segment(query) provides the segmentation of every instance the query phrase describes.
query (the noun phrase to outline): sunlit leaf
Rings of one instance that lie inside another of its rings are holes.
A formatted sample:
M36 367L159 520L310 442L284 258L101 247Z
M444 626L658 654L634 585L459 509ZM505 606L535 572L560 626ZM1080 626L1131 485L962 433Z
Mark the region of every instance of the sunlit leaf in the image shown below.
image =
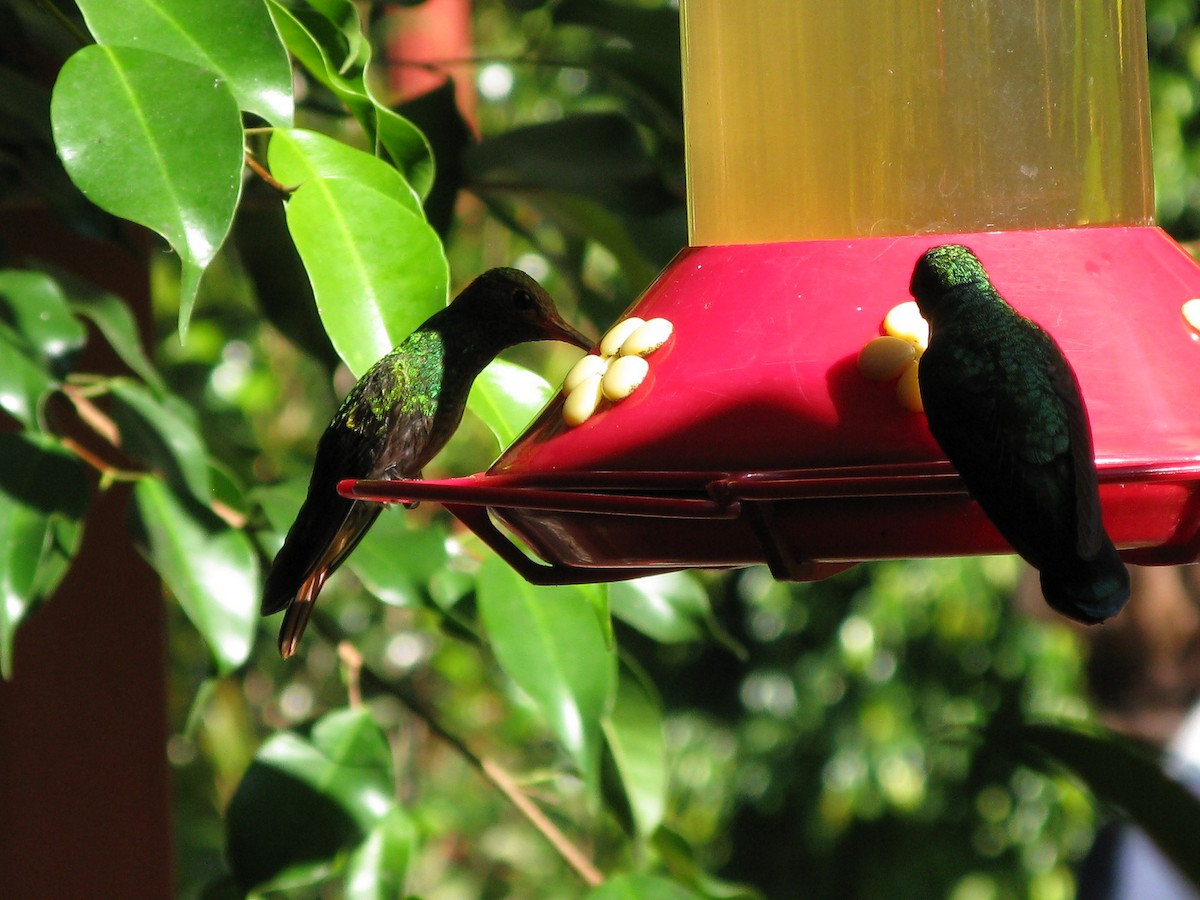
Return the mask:
M662 877L640 873L624 873L610 878L586 895L588 900L700 900L700 895L694 893L674 882Z
M694 576L685 572L673 572L615 583L609 587L609 601L614 615L655 640L664 643L676 643L702 639L708 633L705 624L709 614L709 600L704 588Z
M447 301L449 275L447 262L439 239L427 222L398 202L372 188L345 178L307 180L290 198L287 205L287 224L312 282L318 308L333 345L354 374L359 376Z
M621 666L617 695L612 711L604 721L604 731L638 834L649 837L661 822L665 808L667 784L666 752L661 701L653 692L645 676Z
M441 522L432 522L415 527L399 509L385 509L347 561L347 565L369 591L384 602L398 606L420 605L423 601L422 586L444 567L447 560L446 531Z
M301 129L274 131L268 150L269 165L273 176L286 186L297 186L315 178L345 178L373 188L403 205L416 215L423 217L424 213L416 193L397 170L379 158L322 134Z
M598 787L601 740L600 720L609 710L615 696L615 654L607 645L592 607L580 590L569 586L537 587L529 584L498 558L492 557L485 562L478 577L478 605L483 624L501 667L537 706L565 750L569 753L592 791Z
M320 16L314 7L289 9L277 0L267 0L268 9L287 47L313 76L332 91L346 106L366 132L370 140L384 150L420 197L428 195L434 176L434 164L431 150L423 135L415 126L373 97L364 78L368 57L368 44L347 42L344 21L352 6L345 0L322 0ZM333 18L324 15L325 7Z
M164 391L165 387L154 365L145 354L136 321L128 305L114 294L105 291L91 290L78 286L71 290L70 304L75 312L93 322L108 343L126 365L159 393Z
M485 368L471 386L467 407L489 427L502 449L512 443L553 395L554 390L540 375L519 365L496 358Z
M51 116L57 150L70 176L89 199L109 212L151 228L165 237L180 256L182 268L180 334L185 335L200 277L228 234L239 195L243 152L240 115L236 101L225 82L203 68L155 52L127 47L88 46L75 54L62 67L52 95Z
M0 320L15 332L30 356L45 367L54 378L61 379L70 371L75 357L85 342L86 329L72 314L66 299L55 280L42 272L6 270L0 272Z
M321 718L307 734L280 731L263 743L233 796L226 817L228 859L237 882L245 889L268 885L284 887L314 882L327 875L339 855L363 842L373 829L390 821L395 828L382 838L388 858L396 858L400 823L388 819L394 808L391 757L386 737L366 708L338 710Z
M349 900L388 900L404 896L403 890L409 863L416 849L418 836L416 826L406 811L400 807L394 807L368 834L362 843L347 860L344 882L344 896Z
M89 486L83 468L76 458L62 450L52 438L29 433L0 433L0 674L10 678L13 668L13 642L16 629L29 612L54 591L74 558L82 536L82 522L89 500Z
M19 338L8 328L0 327L0 407L28 428L35 429L40 428L37 412L41 398L56 384L45 370L32 360L21 348Z
M242 0L207 0L200 15L194 0L76 0L88 27L100 44L133 47L153 51L205 68L226 82L241 108L254 113L277 127L291 126L293 107L290 63L264 4Z
M246 534L231 527L191 497L178 494L157 478L147 477L136 482L130 523L139 547L178 600L186 615L204 638L222 674L240 666L249 655L257 623L259 583L259 563Z
M152 470L158 472L178 489L189 492L201 503L211 503L212 486L206 449L200 436L190 408L177 399L157 397L143 386L128 379L118 378L110 381L110 394L113 402L111 416L120 429L123 450Z

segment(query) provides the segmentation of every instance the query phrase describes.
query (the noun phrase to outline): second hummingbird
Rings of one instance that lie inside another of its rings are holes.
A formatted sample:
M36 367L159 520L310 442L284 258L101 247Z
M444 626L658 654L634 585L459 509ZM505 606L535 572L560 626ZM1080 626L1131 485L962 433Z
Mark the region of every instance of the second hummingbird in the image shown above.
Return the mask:
M1040 571L1042 591L1050 606L1068 617L1091 625L1118 613L1130 597L1129 575L1103 525L1091 433L1086 408L1074 371L1056 342L1037 324L1015 311L996 290L977 256L965 245L947 244L928 249L917 261L909 287L932 331L927 351L920 357L918 378L929 429L977 502L1001 534L1021 556Z

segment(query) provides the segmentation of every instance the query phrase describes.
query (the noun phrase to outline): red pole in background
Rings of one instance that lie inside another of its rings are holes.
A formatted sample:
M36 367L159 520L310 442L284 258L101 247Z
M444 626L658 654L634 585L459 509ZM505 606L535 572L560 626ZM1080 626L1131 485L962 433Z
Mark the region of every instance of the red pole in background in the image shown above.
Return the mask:
M472 79L473 67L470 62L473 49L470 0L428 0L418 7L397 9L389 14L391 35L388 41L389 85L395 99L401 101L426 93L441 84L449 77L455 78L457 104L465 120L475 127L476 94Z
M79 554L55 595L23 623L16 634L13 681L0 683L0 896L8 900L45 900L49 898L168 898L174 896L167 733L165 616L161 582L132 546L126 524L127 485L93 495ZM66 230L47 209L8 207L0 218L0 242L15 255L47 260L130 301L144 328L149 318L149 281L145 254L90 241ZM122 371L112 352L89 345L83 363L92 371Z

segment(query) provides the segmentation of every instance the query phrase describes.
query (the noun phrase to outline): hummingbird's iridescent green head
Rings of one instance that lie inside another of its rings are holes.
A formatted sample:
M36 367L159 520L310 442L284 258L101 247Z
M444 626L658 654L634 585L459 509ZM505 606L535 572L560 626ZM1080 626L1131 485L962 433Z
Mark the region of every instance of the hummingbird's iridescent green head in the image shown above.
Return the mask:
M956 244L944 244L928 249L917 261L910 283L910 291L923 315L932 325L941 313L945 302L960 303L959 294L955 289L971 284L990 285L990 280L980 261L968 247Z
M520 270L502 267L489 270L478 277L453 300L452 307L456 315L470 316L476 326L494 336L497 344L505 347L529 341L550 340L565 341L588 351L593 342L562 319L548 293L532 278Z

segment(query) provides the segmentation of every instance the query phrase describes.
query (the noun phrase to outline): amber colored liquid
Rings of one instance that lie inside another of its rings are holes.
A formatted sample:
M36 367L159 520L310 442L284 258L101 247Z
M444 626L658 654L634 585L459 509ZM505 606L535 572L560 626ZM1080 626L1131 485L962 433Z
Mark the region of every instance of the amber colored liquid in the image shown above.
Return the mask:
M1141 0L683 0L685 109L690 238L692 245L1104 224L1149 224L1153 215L1144 6Z

